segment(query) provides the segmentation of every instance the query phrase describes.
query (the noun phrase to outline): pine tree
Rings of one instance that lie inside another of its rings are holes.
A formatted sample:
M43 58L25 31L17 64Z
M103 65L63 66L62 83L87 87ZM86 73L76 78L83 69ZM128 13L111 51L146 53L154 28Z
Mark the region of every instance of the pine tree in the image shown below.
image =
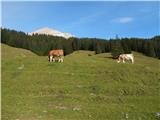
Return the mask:
M113 57L113 58L117 58L119 55L124 53L124 51L121 44L119 40L114 40L116 41L112 41L111 46L111 53Z
M128 43L123 41L122 43L122 47L124 51L125 54L127 54L131 53L131 47L130 49L129 45L126 44Z
M151 41L149 41L148 44L148 51L147 55L151 57L155 57L156 55L155 56L155 51L153 45Z
M96 54L100 54L102 51L99 44L97 42L96 47L96 51L95 52Z
M160 58L160 36L156 36L151 39L151 40L153 44L156 56L156 57Z

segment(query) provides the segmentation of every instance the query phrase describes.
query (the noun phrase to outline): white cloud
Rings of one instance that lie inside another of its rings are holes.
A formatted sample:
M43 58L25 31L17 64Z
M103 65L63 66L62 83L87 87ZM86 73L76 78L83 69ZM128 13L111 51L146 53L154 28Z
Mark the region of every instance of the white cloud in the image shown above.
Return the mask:
M133 21L133 18L131 17L123 17L119 18L112 20L113 22L120 23L124 24L129 23Z
M121 23L126 23L134 21L133 20L133 18L129 17L122 17L124 18L120 18L119 21Z

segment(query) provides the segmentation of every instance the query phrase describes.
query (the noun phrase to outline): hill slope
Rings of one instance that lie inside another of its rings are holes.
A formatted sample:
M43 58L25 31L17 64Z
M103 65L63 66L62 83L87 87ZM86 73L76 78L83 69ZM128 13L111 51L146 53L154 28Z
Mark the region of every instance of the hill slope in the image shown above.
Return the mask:
M2 120L17 120L15 119L23 120L122 120L126 119L131 120L152 120L159 119L154 115L160 111L159 103L160 95L159 93L160 69L158 68L160 61L156 59L144 56L138 53L134 53L135 57L135 64L125 63L117 64L115 60L109 58L111 55L106 53L97 55L93 55L93 52L87 51L77 51L65 57L64 63L50 63L47 61L47 57L40 57L26 50L10 47L2 44ZM88 56L88 54L92 54L92 56Z

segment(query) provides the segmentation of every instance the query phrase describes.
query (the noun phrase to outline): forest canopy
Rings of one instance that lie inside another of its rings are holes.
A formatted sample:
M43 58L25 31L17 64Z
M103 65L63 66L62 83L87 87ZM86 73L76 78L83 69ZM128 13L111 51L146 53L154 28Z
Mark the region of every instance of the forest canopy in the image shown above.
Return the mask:
M95 51L95 54L103 53L107 52L111 52L113 57L115 57L115 58L119 56L119 54L127 53L131 53L131 51L136 51L144 54L148 56L153 57L160 58L160 36L156 36L152 38L145 39L141 38L120 38L116 37L115 39L111 39L107 40L108 39L90 38L77 38L73 37L68 39L62 38L64 37L59 37L48 35L41 35L35 34L31 36L23 32L21 32L4 28L1 28L1 42L8 45L19 48L22 48L30 50L38 55L43 56L48 55L49 50L58 49L63 49L66 56L67 55L78 50L84 50Z

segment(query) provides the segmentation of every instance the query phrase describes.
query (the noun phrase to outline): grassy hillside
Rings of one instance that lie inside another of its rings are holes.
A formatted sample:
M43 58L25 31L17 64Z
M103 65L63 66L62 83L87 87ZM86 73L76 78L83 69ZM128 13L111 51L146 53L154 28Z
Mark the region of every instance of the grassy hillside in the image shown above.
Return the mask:
M2 99L2 120L127 120L151 120L160 119L155 114L160 112L160 66L160 62L158 59L150 58L138 53L134 53L135 57L135 64L126 63L126 64L121 63L119 64L114 60L110 58L110 54L102 54L94 55L93 52L87 51L77 51L65 57L64 63L50 63L47 61L47 57L41 57L34 54L29 51L11 47L1 44L2 52ZM88 56L88 54L92 54L92 56Z

